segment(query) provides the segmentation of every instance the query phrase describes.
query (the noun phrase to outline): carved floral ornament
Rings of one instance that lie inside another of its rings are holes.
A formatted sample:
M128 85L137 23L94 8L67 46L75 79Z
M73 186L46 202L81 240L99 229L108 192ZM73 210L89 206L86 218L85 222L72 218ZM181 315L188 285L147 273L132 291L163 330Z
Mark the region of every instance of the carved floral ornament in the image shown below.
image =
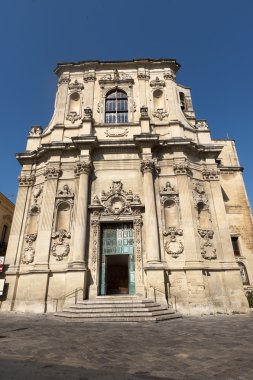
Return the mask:
M111 73L109 73L104 75L99 81L100 84L106 83L106 82L110 83L115 82L113 83L118 83L127 82L132 83L134 82L132 76L124 72L119 72L116 68L111 75Z
M57 241L53 243L52 247L51 248L52 255L56 258L57 261L62 261L64 257L65 257L69 254L70 250L69 242L68 244L65 240L71 238L71 234L65 230L61 230L52 234L52 238L55 239L57 238Z
M156 79L151 81L150 84L150 86L154 88L155 89L163 89L161 88L165 87L165 82L164 80L160 80L159 77L156 77Z
M72 91L81 91L84 87L85 86L81 83L77 81L79 80L75 80L74 82L69 84L69 89Z
M25 264L30 264L34 261L35 251L33 244L35 241L37 237L37 236L36 232L35 234L29 234L25 235L25 241L28 245L24 250L22 258L22 263Z
M157 109L155 110L157 111L153 112L153 116L157 118L161 121L166 117L170 116L169 115L169 113L165 111L165 110L161 108L162 109Z
M197 129L202 130L207 130L209 129L208 126L207 122L204 120L197 120L195 125Z
M77 114L77 112L75 111L71 111L71 113L70 111L66 117L66 119L70 121L73 125L74 123L74 122L80 119L81 119L81 115Z
M203 205L203 210L207 210L209 209L208 198L205 191L204 183L200 181L197 181L193 182L193 195L194 207L197 208L200 203Z
M201 238L202 238L200 244L201 254L203 258L209 260L216 259L217 257L216 250L214 246L213 247L213 243L211 240L213 237L214 233L212 230L202 229L198 229L198 232Z
M184 247L182 241L177 237L183 235L183 230L175 227L170 227L164 231L163 234L165 236L169 236L169 238L164 244L165 251L174 258L176 258L181 254L183 253L184 249Z
M117 218L121 215L133 215L137 212L139 208L143 208L140 198L138 194L133 194L130 189L128 192L123 189L123 183L119 180L116 181L112 181L112 185L108 192L102 191L100 199L97 195L94 195L92 204L90 208L98 211L99 215L108 216L113 216ZM94 210L93 215L94 217L95 212Z

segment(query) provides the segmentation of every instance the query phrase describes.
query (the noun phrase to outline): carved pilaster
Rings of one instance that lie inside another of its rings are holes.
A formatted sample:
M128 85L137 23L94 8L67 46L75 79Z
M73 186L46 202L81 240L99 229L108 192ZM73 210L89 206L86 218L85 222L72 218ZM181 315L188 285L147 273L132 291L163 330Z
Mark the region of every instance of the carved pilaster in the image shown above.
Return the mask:
M92 232L92 248L90 260L90 265L89 263L90 268L94 274L95 276L97 270L99 254L99 249L100 230L100 224L99 219L93 219L91 220Z
M137 266L137 276L138 282L142 283L142 241L141 232L143 223L142 218L140 214L136 213L136 217L135 215L133 222L134 230L134 243L135 255Z

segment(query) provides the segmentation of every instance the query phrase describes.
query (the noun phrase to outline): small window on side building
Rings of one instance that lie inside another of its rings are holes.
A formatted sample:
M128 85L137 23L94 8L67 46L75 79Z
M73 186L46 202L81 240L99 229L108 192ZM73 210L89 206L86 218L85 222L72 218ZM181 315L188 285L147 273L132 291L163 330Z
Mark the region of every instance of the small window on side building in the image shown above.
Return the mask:
M233 248L234 255L238 257L239 256L241 255L239 243L239 237L237 236L231 236L231 240Z

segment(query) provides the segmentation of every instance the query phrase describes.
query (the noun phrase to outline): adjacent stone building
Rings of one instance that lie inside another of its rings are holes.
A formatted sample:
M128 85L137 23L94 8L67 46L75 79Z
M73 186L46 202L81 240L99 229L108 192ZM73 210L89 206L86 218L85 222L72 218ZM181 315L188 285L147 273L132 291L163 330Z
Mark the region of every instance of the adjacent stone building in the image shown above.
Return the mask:
M59 78L54 114L47 128L33 126L29 134L26 151L16 155L22 167L19 179L19 189L6 261L7 298L1 305L2 310L14 310L39 312L60 310L64 304L74 302L74 297L91 300L100 296L127 295L139 298L154 298L161 303L171 305L184 314L248 312L248 305L244 289L251 289L253 282L253 261L252 220L241 171L233 140L212 140L206 120L196 119L192 103L190 89L176 82L176 74L180 66L174 59L141 59L129 61L88 61L58 64L55 71Z
M5 195L0 192L0 256L5 256L9 237L12 220L14 209L14 205Z

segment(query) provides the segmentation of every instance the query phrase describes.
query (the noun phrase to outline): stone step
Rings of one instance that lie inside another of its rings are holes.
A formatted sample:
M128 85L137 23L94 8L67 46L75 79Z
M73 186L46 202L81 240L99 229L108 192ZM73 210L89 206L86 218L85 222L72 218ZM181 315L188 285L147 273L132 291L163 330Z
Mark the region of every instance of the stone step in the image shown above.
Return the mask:
M109 299L103 298L105 299L87 300L85 300L81 302L80 301L75 305L84 305L89 304L87 305L106 304L145 304L143 305L153 303L155 302L152 300L147 299L143 300L140 299L139 301L138 299L132 300L130 299L120 300L113 298L114 299Z
M175 319L183 317L178 313L172 313L174 314L169 314L161 316L151 317L144 317L146 316L138 317L134 316L130 317L109 317L111 318L101 317L89 318L85 319L81 317L82 318L75 318L74 317L74 322L87 323L98 323L105 322L124 323L131 322L129 323L138 322L136 323L143 322L156 322ZM73 321L72 317L68 315L65 316L56 314L56 317L64 317L65 322L69 322Z
M153 311L155 312L145 311L145 310L140 312L132 311L123 311L117 312L113 311L109 312L109 311L100 312L96 311L86 312L75 312L66 310L60 313L56 313L56 315L63 314L64 314L64 316L70 315L68 316L75 318L80 317L84 318L103 317L128 317L135 316L133 317L151 316L149 317L165 315L176 313L172 310L166 309L165 310Z
M56 317L64 318L66 320L79 321L88 322L86 321L103 322L124 322L159 321L181 317L181 315L177 313L172 309L157 303L151 299L138 299L135 297L128 297L123 300L116 297L99 297L95 300L85 300L76 304L65 307L62 312L55 313Z
M156 311L167 310L167 308L159 306L155 307L141 308L136 307L132 308L128 307L119 307L121 308L106 306L108 307L100 308L94 308L90 307L84 308L76 308L72 307L63 309L63 312L68 311L66 312L81 313L91 313L89 312L96 313L94 312L99 313L109 312L113 313L122 312L152 312Z
M111 308L115 309L126 308L132 308L130 309L136 308L141 309L150 308L148 309L154 308L161 307L161 305L156 303L151 304L123 304L113 303L115 304L110 303L104 304L105 303L99 304L101 303L93 304L88 304L76 303L78 304L68 306L68 309L91 309L89 308L98 309L102 309Z

